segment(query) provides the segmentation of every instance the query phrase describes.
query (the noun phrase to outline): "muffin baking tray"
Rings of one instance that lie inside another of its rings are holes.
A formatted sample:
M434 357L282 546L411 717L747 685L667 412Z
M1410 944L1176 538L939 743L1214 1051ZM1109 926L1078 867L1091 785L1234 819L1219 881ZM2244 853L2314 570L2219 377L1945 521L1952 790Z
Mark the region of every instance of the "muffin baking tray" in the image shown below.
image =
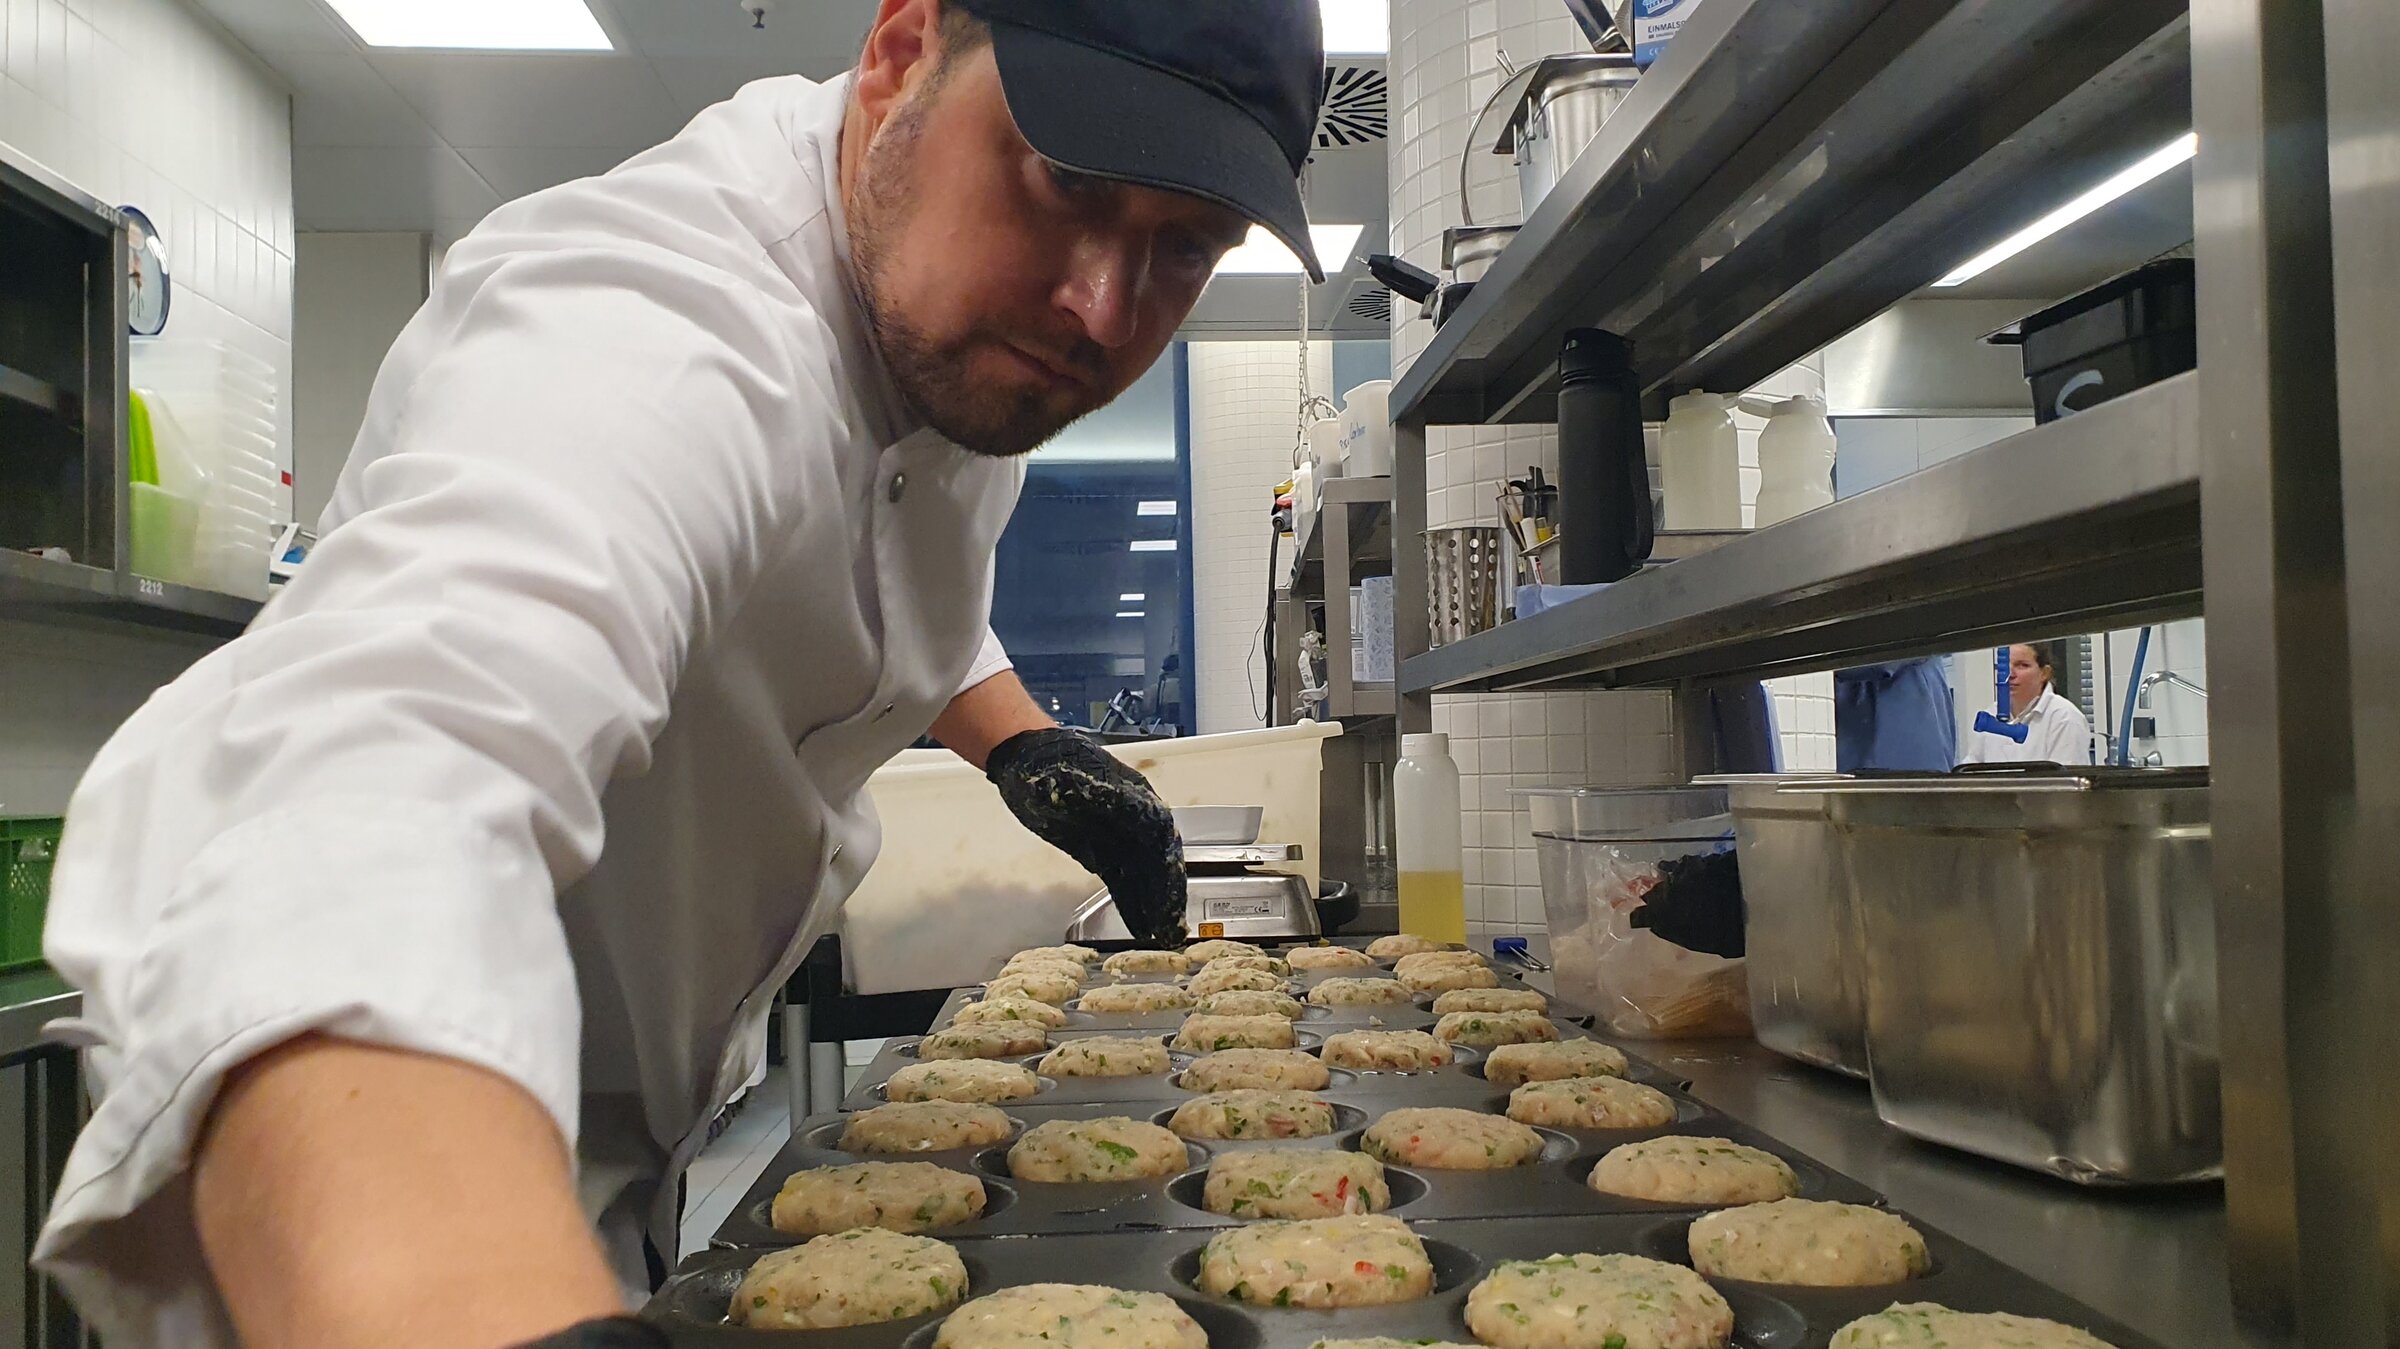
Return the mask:
M1379 1336L1472 1343L1463 1308L1472 1287L1501 1262L1566 1253L1634 1253L1688 1264L1680 1246L1691 1215L1617 1214L1411 1222L1435 1265L1436 1292L1416 1302L1335 1310L1262 1307L1204 1294L1195 1285L1199 1253L1211 1234L1206 1229L1054 1236L1041 1240L958 1240L972 1295L1027 1283L1093 1281L1172 1296L1207 1330L1211 1349L1305 1349L1319 1339ZM1714 1281L1734 1309L1736 1349L1823 1349L1840 1326L1898 1302L1933 1301L1962 1310L2005 1310L2078 1325L2121 1349L2160 1348L1937 1230L1921 1227L1935 1263L1929 1275L1901 1284L1858 1289L1816 1290ZM941 1313L852 1329L787 1332L733 1328L724 1322L731 1298L758 1251L719 1250L687 1260L644 1311L682 1349L767 1349L779 1345L817 1349L931 1349Z
M1397 1095L1384 1087L1336 1086L1316 1094L1337 1108L1337 1132L1314 1139L1186 1140L1191 1164L1171 1180L1099 1184L1053 1184L1015 1180L1007 1171L1007 1145L881 1158L840 1152L837 1144L848 1114L823 1115L804 1121L711 1239L719 1246L789 1245L799 1239L776 1231L769 1220L772 1201L787 1177L800 1170L872 1160L919 1160L973 1172L983 1179L990 1205L979 1221L944 1231L943 1236L1031 1236L1234 1225L1198 1205L1208 1161L1217 1153L1264 1148L1356 1148L1363 1130L1387 1111L1405 1106L1446 1105L1500 1114L1508 1096L1475 1076L1424 1074L1410 1079L1436 1088ZM1657 1129L1594 1131L1539 1128L1546 1145L1538 1162L1494 1172L1391 1167L1395 1215L1414 1220L1578 1214L1691 1213L1693 1207L1663 1205L1594 1192L1584 1181L1603 1153L1620 1144L1671 1133L1723 1137L1775 1153L1794 1166L1802 1197L1873 1203L1874 1194L1682 1093L1668 1089L1678 1106L1678 1119ZM1046 1105L1040 1096L999 1107L1025 1129L1050 1121L1125 1116L1163 1124L1189 1093L1173 1097Z

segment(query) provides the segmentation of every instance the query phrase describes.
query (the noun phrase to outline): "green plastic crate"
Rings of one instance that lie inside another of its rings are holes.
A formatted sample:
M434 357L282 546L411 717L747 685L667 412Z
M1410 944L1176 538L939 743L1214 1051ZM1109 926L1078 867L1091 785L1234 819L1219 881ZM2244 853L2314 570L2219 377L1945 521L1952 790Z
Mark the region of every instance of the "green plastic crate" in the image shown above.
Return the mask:
M63 820L55 818L0 819L0 973L42 965L42 935L53 864L63 829Z

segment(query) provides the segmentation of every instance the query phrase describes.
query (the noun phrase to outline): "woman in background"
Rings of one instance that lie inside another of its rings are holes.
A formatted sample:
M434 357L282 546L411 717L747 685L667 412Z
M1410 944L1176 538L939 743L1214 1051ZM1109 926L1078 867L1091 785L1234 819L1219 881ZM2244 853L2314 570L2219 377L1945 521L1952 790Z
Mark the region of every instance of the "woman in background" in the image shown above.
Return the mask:
M2026 727L2027 735L2023 742L1992 732L1969 732L1966 763L2045 762L2079 766L2093 764L2092 733L2088 720L2078 707L2055 691L2055 657L2049 645L2037 643L2010 646L2010 720Z

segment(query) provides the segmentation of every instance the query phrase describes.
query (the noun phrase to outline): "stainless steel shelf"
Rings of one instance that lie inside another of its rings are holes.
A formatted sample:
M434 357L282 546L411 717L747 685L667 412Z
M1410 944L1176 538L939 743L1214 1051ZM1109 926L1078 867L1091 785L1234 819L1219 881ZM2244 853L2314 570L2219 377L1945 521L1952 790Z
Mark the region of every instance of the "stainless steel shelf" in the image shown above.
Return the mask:
M2042 213L2190 128L2189 21L2183 0L1715 0L1696 14L1396 386L1391 407L1398 423L1551 422L1556 358L1567 330L1595 326L1631 339L1645 389L1744 389L1848 331Z
M42 620L62 617L107 620L226 639L240 634L263 607L260 602L70 562L60 562L18 552L0 552L0 618Z
M54 385L4 365L0 365L0 399L25 404L43 412L61 415L74 419L80 416L80 398Z
M2198 375L2186 374L1685 559L1654 567L1592 595L1408 659L1399 682L1406 693L1537 688L1665 686L1686 679L1766 676L1976 647L2045 630L2082 632L2200 611Z
M1390 562L1392 554L1391 508L1393 493L1390 477L1356 479L1332 479L1321 485L1321 507L1308 533L1299 540L1294 563L1297 573L1306 575L1323 565L1327 515L1336 509L1354 512L1347 528L1351 561Z

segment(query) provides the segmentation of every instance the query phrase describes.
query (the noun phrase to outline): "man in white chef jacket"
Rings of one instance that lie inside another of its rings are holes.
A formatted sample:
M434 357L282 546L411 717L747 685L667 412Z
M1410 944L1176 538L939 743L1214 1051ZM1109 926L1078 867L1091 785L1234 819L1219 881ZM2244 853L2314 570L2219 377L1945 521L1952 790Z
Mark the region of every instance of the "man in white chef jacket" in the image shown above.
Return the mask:
M1180 933L1182 872L1171 822L1145 783L1032 705L987 629L994 548L1021 484L1023 454L1128 386L1162 352L1224 251L1259 223L1316 267L1295 182L1312 137L1322 60L1315 0L883 0L854 74L836 82L761 81L617 171L503 206L462 243L384 366L312 562L248 632L155 696L99 755L74 799L51 911L49 957L85 994L84 1017L66 1027L103 1090L38 1251L114 1349L648 1344L649 1330L613 1318L675 1257L676 1181L751 1061L772 997L873 861L880 833L862 789L874 768L926 731L987 771L1029 826L1100 873L1153 940Z

